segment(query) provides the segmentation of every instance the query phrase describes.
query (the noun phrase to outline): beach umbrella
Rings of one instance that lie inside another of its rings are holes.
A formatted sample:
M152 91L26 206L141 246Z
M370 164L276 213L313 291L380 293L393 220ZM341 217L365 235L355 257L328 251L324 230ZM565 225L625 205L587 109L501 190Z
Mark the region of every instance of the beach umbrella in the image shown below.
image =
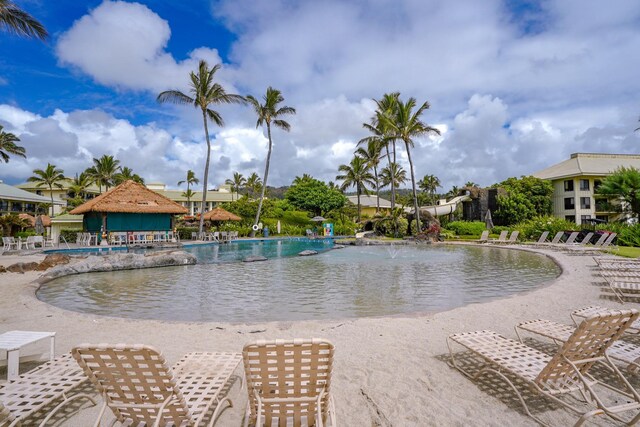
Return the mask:
M490 210L487 210L486 217L485 215L485 220L486 228L488 229L492 229L494 226L492 219Z
M326 220L324 217L320 216L316 216L312 218L311 221L316 222L322 222Z
M36 234L41 235L43 234L45 230L44 229L43 221L41 217L42 216L37 216L35 222L35 230Z
M280 234L281 230L281 223L279 219L277 222L276 229L278 234Z

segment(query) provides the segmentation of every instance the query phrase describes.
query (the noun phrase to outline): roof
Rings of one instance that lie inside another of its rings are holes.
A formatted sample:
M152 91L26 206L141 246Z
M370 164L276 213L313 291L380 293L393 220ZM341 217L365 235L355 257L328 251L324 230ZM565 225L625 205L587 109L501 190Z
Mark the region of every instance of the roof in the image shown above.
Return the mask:
M189 211L184 207L164 196L143 186L131 180L130 179L105 193L92 199L70 211L71 214L83 214L89 212L136 213L155 213L178 214L185 214Z
M38 190L43 191L49 191L48 187L43 187L45 186L38 187L36 182L26 182L15 186L21 189L29 191L34 191ZM72 187L73 181L71 178L65 178L64 180L60 180L59 183L63 187L61 188L54 187L52 191L68 191ZM95 194L100 193L99 186L93 183L86 188L86 192L89 193Z
M207 202L229 202L237 200L239 196L237 194L213 190L207 190ZM187 201L187 197L183 195L186 190L154 190L159 194L163 195L168 198L175 201L185 202ZM191 188L194 194L190 199L191 202L200 202L202 199L202 191L195 191Z
M360 205L363 207L372 207L377 208L377 196L361 195L360 198ZM379 198L380 204L380 208L386 208L391 209L391 202L383 198ZM348 201L355 205L357 205L358 198L356 194L353 196L347 196Z
M640 169L640 155L634 154L617 154L595 153L573 153L569 159L532 174L534 177L552 180L580 176L607 176L613 173L617 169L621 167L632 167Z
M32 227L35 227L36 223L36 217L32 215L25 213L20 213L18 218L24 219L28 221ZM42 221L42 225L45 227L50 227L51 225L51 219L49 216L45 215L40 215Z
M0 199L16 201L36 203L47 203L51 204L51 199L47 197L42 196L5 184L0 181ZM64 204L64 203L54 200L54 204Z
M212 210L204 214L204 219L212 221L227 221L231 220L234 221L238 221L242 220L242 218L220 207L217 207Z

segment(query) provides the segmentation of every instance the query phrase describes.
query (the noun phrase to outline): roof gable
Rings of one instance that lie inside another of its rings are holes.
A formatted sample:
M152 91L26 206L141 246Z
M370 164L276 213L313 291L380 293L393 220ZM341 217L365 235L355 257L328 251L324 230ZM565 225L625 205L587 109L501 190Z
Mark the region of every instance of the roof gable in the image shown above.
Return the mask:
M608 176L620 167L632 167L640 169L640 155L630 154L583 153L573 153L569 159L557 164L537 172L532 175L538 178L551 180L578 176Z

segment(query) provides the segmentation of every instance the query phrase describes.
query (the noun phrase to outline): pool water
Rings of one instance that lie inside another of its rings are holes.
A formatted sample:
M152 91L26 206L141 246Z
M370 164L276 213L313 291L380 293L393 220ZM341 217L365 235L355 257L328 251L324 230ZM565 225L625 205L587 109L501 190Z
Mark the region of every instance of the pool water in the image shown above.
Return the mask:
M336 319L435 312L494 299L534 289L555 279L560 273L559 267L547 257L528 252L487 247L441 245L434 246L354 247L324 251L317 255L308 257L272 258L287 253L298 253L285 242L265 242L258 244L237 243L236 251L232 245L210 245L189 248L200 259L197 265L76 275L60 278L43 285L37 292L38 299L65 309L93 314L132 318L190 321L253 322L313 319ZM249 263L234 262L249 255L265 255L269 261ZM318 240L315 247L322 250L332 245Z

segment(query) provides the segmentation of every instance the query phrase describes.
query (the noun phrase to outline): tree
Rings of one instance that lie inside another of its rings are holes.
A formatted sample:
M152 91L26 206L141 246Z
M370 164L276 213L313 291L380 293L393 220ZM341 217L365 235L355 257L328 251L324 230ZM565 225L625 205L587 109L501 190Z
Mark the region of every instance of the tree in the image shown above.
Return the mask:
M132 169L128 167L121 167L120 172L115 174L114 179L114 185L118 185L126 181L131 180L140 184L144 185L144 179L139 176L139 175L134 173Z
M251 195L254 199L257 193L261 191L262 187L262 182L260 178L257 174L258 173L253 172L247 179L246 183L246 187L248 188L251 193Z
M384 118L391 134L395 138L403 141L409 162L412 186L415 215L417 226L416 231L420 232L421 228L421 224L419 216L419 208L417 198L416 184L411 149L414 145L413 139L430 133L440 134L439 130L428 125L421 121L420 117L429 107L429 103L425 101L423 104L414 111L416 104L415 98L411 97L405 103L398 99L394 113L392 116Z
M375 185L373 176L369 171L366 161L360 157L356 156L351 161L349 165L340 165L338 170L344 173L336 176L336 180L342 181L341 189L344 190L352 186L356 187L358 214L358 222L361 222L361 205L360 200L362 193L368 193L367 185Z
M64 174L63 170L59 169L54 165L48 163L46 169L36 169L32 172L35 174L27 179L28 182L35 182L37 187L47 186L49 188L51 200L51 217L54 214L53 187L60 189L64 188L61 182L65 180Z
M195 194L190 189L190 185L195 185L199 183L199 179L195 175L195 173L191 170L187 170L186 180L182 180L177 183L178 186L184 184L182 183L187 183L187 188L186 192L182 194L183 197L187 197L187 202L189 210L191 211L191 207L190 200ZM203 206L204 209L204 203Z
M111 155L103 155L100 159L94 158L93 160L94 166L88 168L85 172L93 179L96 184L98 184L100 193L102 193L102 186L105 186L106 191L108 191L110 186L114 184L116 175L118 174L119 166L120 162Z
M434 175L425 175L418 183L419 188L423 191L429 193L430 197L431 204L435 206L435 193L438 187L441 187L441 183L439 179Z
M392 162L390 165L382 169L380 175L382 187L391 186L395 188L399 188L399 186L405 183L407 179L406 176L406 171L398 164Z
M4 132L2 124L0 127L0 157L5 163L9 163L9 155L15 155L27 158L26 157L25 150L23 147L16 145L16 142L18 142L21 140L12 133Z
M18 7L13 1L7 0L0 0L0 28L1 28L10 33L22 36L39 38L44 41L48 35L47 31L42 24L29 14Z
M234 193L234 192L239 194L241 190L246 184L247 180L246 179L242 174L238 172L234 172L233 177L232 179L226 179L225 184L230 186L231 188L232 193ZM232 202L233 200L233 194L232 195Z
M624 203L620 206L620 210L628 212L640 221L640 170L633 167L626 168L621 167L604 179L596 192L598 194L620 198Z
M212 105L238 103L244 103L245 99L241 95L228 94L224 88L218 83L214 81L215 74L221 68L221 64L217 64L210 69L206 61L202 60L199 62L198 73L191 71L190 76L189 91L191 96L176 90L161 91L156 100L161 103L168 102L186 105L191 104L196 108L200 108L202 113L205 137L207 145L207 152L203 179L202 214L206 205L209 168L211 152L211 145L208 127L208 120L210 120L220 127L224 127L224 122L221 115L216 111L210 108ZM200 215L199 232L203 232L204 222L204 215Z
M523 176L519 178L512 177L494 186L502 189L505 194L499 194L496 201L497 205L496 211L492 212L494 221L499 224L504 225L508 225L518 223L539 216L550 215L552 211L552 202L553 186L549 181L531 176Z
M254 226L258 224L263 204L265 190L267 185L270 161L272 150L272 145L271 125L288 132L291 125L280 117L289 114L296 114L296 109L286 106L278 107L284 100L280 91L268 86L266 93L263 97L263 105L257 99L250 95L246 97L247 101L253 108L257 116L256 128L265 125L267 129L268 143L268 151L265 165L265 169L261 194L257 212L254 222ZM255 236L255 231L252 230L251 235Z
M323 215L333 210L342 208L346 203L347 199L339 190L330 188L323 182L308 176L305 178L300 178L289 187L285 194L285 199L293 206L297 209L309 211L315 215Z
M360 157L364 159L367 164L369 168L373 169L374 173L374 178L376 198L376 212L380 211L379 191L380 183L378 173L378 167L380 160L381 145L377 142L371 139L367 144L367 148L360 147L355 151L355 155Z
M93 182L92 178L85 172L76 175L71 181L68 191L68 195L73 198L79 198L86 199L86 194L88 189Z

